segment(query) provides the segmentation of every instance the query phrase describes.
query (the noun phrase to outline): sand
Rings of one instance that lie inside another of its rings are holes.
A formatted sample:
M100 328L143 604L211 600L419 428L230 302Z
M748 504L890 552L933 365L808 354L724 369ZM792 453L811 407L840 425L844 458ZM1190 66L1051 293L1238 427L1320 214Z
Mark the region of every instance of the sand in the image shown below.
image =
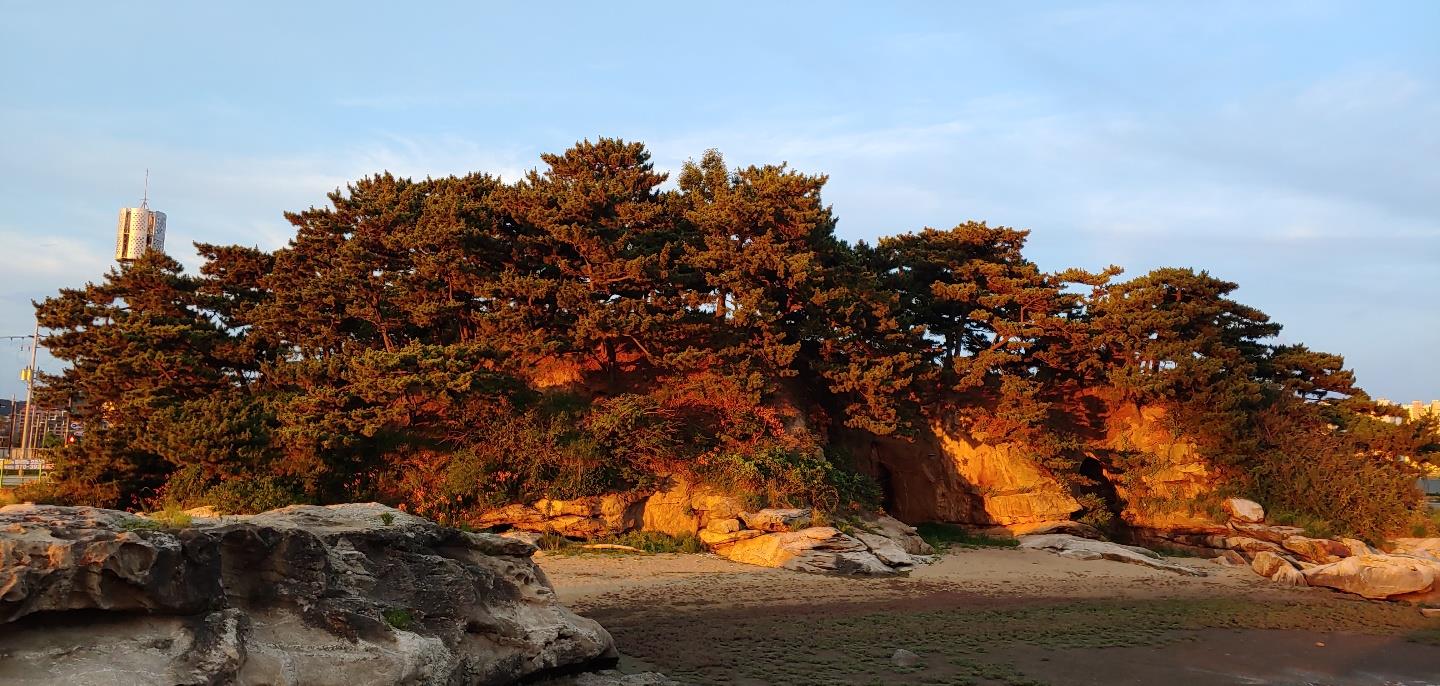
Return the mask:
M939 561L900 578L851 578L814 575L737 564L712 555L542 555L538 559L565 604L609 627L626 659L622 668L659 670L685 683L710 684L1338 684L1440 684L1440 620L1423 619L1413 607L1366 601L1320 589L1298 589L1275 585L1243 568L1226 568L1198 559L1172 559L1207 571L1208 577L1188 577L1119 562L1071 560L1040 551L1008 549L968 549L945 554ZM898 647L921 655L919 667L896 668L889 659Z

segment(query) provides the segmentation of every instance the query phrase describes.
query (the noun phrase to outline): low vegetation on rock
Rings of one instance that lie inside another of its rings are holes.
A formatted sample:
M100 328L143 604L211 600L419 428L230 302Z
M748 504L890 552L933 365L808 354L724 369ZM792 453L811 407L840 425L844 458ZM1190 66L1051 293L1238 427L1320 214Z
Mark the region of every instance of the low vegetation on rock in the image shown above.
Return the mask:
M466 524L501 506L662 490L667 479L708 485L743 499L747 510L789 506L841 514L859 508L909 509L905 518L997 524L1077 518L1102 526L1199 497L1174 488L1188 479L1371 540L1430 526L1413 480L1440 447L1429 423L1388 424L1337 356L1274 340L1281 326L1231 297L1237 285L1195 269L1167 268L1119 281L1120 269L1043 271L1023 254L1028 231L973 222L852 243L836 237L836 218L820 196L827 178L776 165L732 168L713 150L685 165L671 187L639 143L602 139L542 157L543 167L509 183L487 173L415 180L378 173L330 194L328 205L286 214L296 234L279 250L201 244L198 275L158 252L37 303L47 348L68 367L42 381L47 402L69 403L85 435L62 451L53 481L28 487L26 499L140 509L205 506L224 512L256 512L286 504L379 500L443 522ZM960 455L940 470L919 464L931 454Z

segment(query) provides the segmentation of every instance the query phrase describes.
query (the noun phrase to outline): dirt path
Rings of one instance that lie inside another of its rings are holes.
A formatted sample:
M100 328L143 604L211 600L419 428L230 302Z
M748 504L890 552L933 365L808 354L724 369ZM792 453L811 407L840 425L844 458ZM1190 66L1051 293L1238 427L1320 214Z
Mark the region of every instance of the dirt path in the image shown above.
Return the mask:
M985 549L959 551L906 577L873 579L809 575L737 564L710 555L560 556L539 558L563 602L609 627L623 652L638 666L660 670L688 684L1335 684L1440 684L1440 621L1422 619L1412 607L1368 602L1322 590L1278 587L1243 569L1227 569L1199 560L1176 560L1206 570L1210 576L1194 578L1113 562L1072 560L1037 551ZM889 659L898 647L920 654L920 666L898 669Z

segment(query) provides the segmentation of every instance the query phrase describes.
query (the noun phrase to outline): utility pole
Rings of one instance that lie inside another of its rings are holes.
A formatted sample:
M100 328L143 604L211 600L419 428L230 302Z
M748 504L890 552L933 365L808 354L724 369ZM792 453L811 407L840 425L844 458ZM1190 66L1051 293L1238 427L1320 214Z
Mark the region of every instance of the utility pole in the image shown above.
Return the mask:
M24 456L27 460L33 458L32 452L33 448L31 441L30 430L33 411L33 391L39 336L39 324L37 319L35 330L32 340L32 347L29 365L26 374L27 387L25 415L23 425L22 435Z

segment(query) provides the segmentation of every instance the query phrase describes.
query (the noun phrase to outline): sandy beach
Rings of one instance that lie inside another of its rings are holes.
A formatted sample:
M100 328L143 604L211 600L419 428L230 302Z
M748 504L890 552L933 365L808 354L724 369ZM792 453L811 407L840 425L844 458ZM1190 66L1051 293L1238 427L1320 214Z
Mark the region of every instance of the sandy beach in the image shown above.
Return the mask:
M1172 561L1205 570L1207 577L1192 577L1116 562L1071 560L1040 551L984 548L954 551L906 576L881 578L823 576L743 565L708 554L617 554L541 555L538 559L564 603L608 627L625 657L622 670L657 670L687 684L1336 684L1440 684L1440 620L1422 618L1413 606L1366 601L1319 589L1282 587L1241 568L1225 568L1204 560L1177 558ZM890 659L898 648L918 654L917 665L899 668Z

